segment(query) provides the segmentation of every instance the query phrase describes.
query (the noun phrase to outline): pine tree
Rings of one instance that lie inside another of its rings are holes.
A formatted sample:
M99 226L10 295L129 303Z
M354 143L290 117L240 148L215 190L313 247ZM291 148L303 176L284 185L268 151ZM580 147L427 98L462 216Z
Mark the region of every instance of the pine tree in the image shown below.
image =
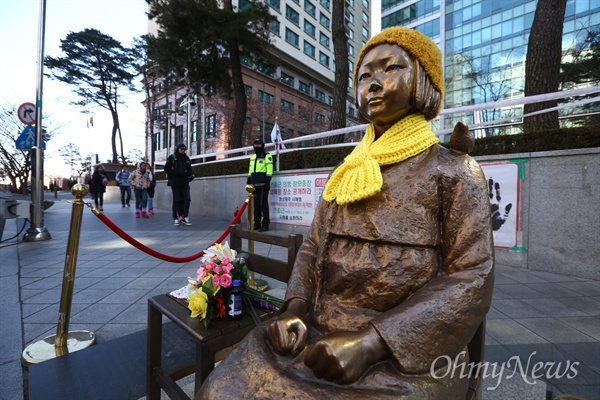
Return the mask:
M161 74L170 82L187 87L192 91L210 96L216 94L234 99L236 108L230 127L228 144L230 149L242 147L242 138L247 107L245 90L242 78L242 57L259 65L269 67L271 63L270 46L270 23L274 19L265 3L250 1L242 2L239 10L234 9L231 0L226 0L221 3L215 0L149 0L149 17L155 20L159 27L157 36L148 38L149 53L159 67Z
M51 71L50 77L74 87L73 92L78 96L78 100L69 103L80 107L87 111L91 103L110 111L113 122L111 141L112 141L112 162L118 162L118 156L116 144L116 137L117 131L121 135L117 105L122 102L119 98L119 89L124 87L132 92L136 90L132 80L138 75L133 68L133 58L132 51L110 36L95 29L86 29L80 32L70 32L61 42L60 48L65 55L55 58L49 56L45 57L44 63ZM122 139L121 140L121 159L124 159Z

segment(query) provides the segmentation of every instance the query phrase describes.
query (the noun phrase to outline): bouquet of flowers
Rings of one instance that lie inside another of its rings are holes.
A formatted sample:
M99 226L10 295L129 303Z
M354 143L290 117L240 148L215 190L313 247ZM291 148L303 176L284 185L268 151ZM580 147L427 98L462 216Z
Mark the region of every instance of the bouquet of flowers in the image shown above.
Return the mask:
M243 294L256 306L271 310L276 310L282 305L282 300L266 295L252 287L248 283L248 268L245 261L249 254L239 253L231 249L226 241L224 245L217 243L206 250L195 278L188 277L188 285L170 293L173 297L185 300L188 304L188 308L191 312L191 317L197 317L202 319L206 328L213 318L221 318L225 316L229 300L225 293L232 285L234 279L242 282Z
M227 241L224 245L216 244L208 248L201 260L201 264L197 272L197 278L188 278L187 295L188 308L191 312L191 316L202 318L206 327L213 318L223 318L226 314L227 300L224 296L224 291L232 286L233 280L240 280L244 286L248 277L248 269L245 263L246 254L239 254L234 250L230 249Z

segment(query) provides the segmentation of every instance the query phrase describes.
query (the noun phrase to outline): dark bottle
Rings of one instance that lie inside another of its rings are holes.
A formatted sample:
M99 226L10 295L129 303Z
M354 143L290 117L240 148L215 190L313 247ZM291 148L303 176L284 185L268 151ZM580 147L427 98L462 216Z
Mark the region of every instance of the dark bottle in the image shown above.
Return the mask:
M243 305L242 293L241 280L233 280L232 284L232 288L230 292L228 304L228 309L227 314L230 319L236 320L242 318L242 303Z

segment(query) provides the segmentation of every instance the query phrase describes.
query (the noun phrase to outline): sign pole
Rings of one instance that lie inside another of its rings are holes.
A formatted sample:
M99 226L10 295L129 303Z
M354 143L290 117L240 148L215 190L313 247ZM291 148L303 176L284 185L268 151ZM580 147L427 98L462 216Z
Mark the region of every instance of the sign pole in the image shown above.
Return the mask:
M43 211L43 161L44 157L42 143L42 99L44 51L45 32L46 0L40 0L39 30L38 37L38 65L36 101L36 114L35 118L36 122L35 126L36 134L35 146L33 146L30 152L32 165L31 184L32 192L32 219L30 228L27 231L23 238L24 241L42 241L51 239L51 235L44 226Z

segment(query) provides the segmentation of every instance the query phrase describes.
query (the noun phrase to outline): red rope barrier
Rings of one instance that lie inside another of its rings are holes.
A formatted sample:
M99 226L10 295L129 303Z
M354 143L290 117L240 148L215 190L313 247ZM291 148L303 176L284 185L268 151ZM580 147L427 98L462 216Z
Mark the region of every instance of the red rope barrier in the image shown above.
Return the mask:
M102 213L95 213L98 218L109 228L123 239L140 250L154 257L168 262L181 263L192 261L197 259L203 256L205 252L204 250L196 254L186 257L173 257L156 251L150 248L133 238L121 229ZM242 206L231 223L230 225L235 224L239 224L243 213L246 208L248 203L244 202ZM214 243L221 243L229 234L231 227L229 226L225 231Z

